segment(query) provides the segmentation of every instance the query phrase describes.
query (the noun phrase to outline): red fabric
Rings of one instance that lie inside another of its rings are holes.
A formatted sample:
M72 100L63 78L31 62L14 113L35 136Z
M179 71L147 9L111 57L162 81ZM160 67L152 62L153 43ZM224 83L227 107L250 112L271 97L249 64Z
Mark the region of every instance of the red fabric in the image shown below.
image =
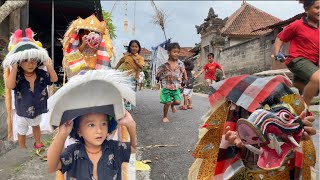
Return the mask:
M235 78L229 79L224 80L225 83L219 87L219 90L216 90L220 93L215 93L209 96L209 101L212 106L216 101L217 100L227 97L227 96L236 85L241 81L249 75L240 75Z
M278 38L285 42L290 42L289 55L288 59L285 62L286 66L290 63L292 59L294 59L298 57L302 57L309 60L318 66L319 62L319 27L317 28L312 27L305 23L303 18L299 20L297 20L287 26L283 31L278 34Z
M240 153L240 151L235 157L230 159L219 161L217 163L214 175L217 175L225 173L226 169L230 167L233 164L240 159L241 159L240 156L241 156Z
M222 69L220 65L221 64L216 63L218 62L212 62L214 63L210 63L204 64L206 65L202 68L206 71L205 74L204 78L206 79L215 80L216 80L216 75L215 75L217 67L218 69Z

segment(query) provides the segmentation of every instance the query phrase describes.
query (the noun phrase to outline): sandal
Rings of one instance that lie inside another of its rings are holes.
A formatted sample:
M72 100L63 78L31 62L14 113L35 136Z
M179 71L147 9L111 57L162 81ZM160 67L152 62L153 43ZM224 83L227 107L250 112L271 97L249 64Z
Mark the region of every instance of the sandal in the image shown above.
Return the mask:
M182 110L187 110L188 108L184 106L180 106L179 109Z
M188 104L187 109L192 109L192 107L193 106L189 105Z
M37 145L36 142L35 142L33 146L34 149L39 149L44 147L43 143L41 143Z

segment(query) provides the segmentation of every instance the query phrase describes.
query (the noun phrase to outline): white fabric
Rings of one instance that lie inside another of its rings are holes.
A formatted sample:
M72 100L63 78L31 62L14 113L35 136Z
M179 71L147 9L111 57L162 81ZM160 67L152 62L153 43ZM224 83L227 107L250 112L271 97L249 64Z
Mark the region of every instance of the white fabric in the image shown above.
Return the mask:
M191 98L192 97L193 89L184 88L183 93L183 94L188 96L188 98Z
M139 74L139 78L138 83L144 83L145 77L144 71L143 73L142 70Z
M159 66L160 66L164 63L168 61L168 55L167 51L163 48L159 46L158 46L156 51L153 52L152 63L152 74L151 85L154 86L157 84L156 76L156 72Z
M16 120L17 127L17 131L19 135L26 135L29 129L29 126L36 126L40 125L41 119L41 115L38 116L33 119L28 118L19 116L20 115L16 115L15 122Z
M52 96L48 100L48 107L51 111L50 112L50 124L54 126L59 126L63 113L68 110L78 109L97 106L112 105L114 106L115 117L117 120L122 118L125 112L123 100L124 99L128 100L131 104L136 105L135 93L132 89L130 76L129 78L126 72L122 72L109 69L101 69L97 70L90 70L85 73L82 76L80 71L80 75L74 76L62 87Z

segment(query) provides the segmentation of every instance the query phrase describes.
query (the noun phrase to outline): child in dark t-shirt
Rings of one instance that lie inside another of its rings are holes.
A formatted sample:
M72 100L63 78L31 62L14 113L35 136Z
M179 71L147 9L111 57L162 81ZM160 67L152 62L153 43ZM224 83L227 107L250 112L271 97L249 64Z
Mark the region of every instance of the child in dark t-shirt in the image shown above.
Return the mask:
M14 90L15 98L15 106L17 115L16 122L17 126L19 147L23 149L26 148L26 135L30 126L32 126L33 135L35 139L34 148L40 148L44 146L41 142L41 131L39 125L41 121L41 114L48 112L47 105L48 94L47 90L47 86L52 84L50 83L58 81L57 75L53 68L51 58L43 63L47 67L48 72L38 68L39 62L35 59L29 59L22 61L19 65L16 63L12 65L12 69L8 78L6 82L6 86L10 89Z
M128 130L130 136L135 136L135 123L129 112L126 111L125 116L117 123L112 116L101 113L91 113L84 115L78 117L59 126L59 131L55 137L53 142L49 148L48 153L48 171L53 172L60 170L67 175L67 180L74 179L80 180L95 179L112 179L121 180L121 166L123 162L129 162L130 156L132 150L131 147L135 148L135 144L134 140L130 141L132 143L107 140L107 136L115 130L117 124L125 126ZM78 143L70 145L64 150L63 149L65 140L69 135L73 138L78 140Z

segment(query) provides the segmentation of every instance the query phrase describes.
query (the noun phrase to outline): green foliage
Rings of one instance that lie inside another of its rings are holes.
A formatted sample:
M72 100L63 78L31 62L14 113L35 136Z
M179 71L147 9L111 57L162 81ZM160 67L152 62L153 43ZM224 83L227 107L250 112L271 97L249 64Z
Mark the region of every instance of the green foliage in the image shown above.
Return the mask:
M145 66L143 67L143 71L145 75L145 80L148 80L149 78L149 71L148 73L149 69Z
M0 82L0 97L4 97L5 95L5 86L4 81L2 76L1 75Z
M106 23L109 30L110 39L113 40L117 37L115 33L116 29L116 25L115 27L114 24L112 22L112 17L110 13L106 11L103 10L102 12L103 14L103 18Z
M221 79L222 81L222 71L219 69L217 69L216 72L216 82L220 81Z

